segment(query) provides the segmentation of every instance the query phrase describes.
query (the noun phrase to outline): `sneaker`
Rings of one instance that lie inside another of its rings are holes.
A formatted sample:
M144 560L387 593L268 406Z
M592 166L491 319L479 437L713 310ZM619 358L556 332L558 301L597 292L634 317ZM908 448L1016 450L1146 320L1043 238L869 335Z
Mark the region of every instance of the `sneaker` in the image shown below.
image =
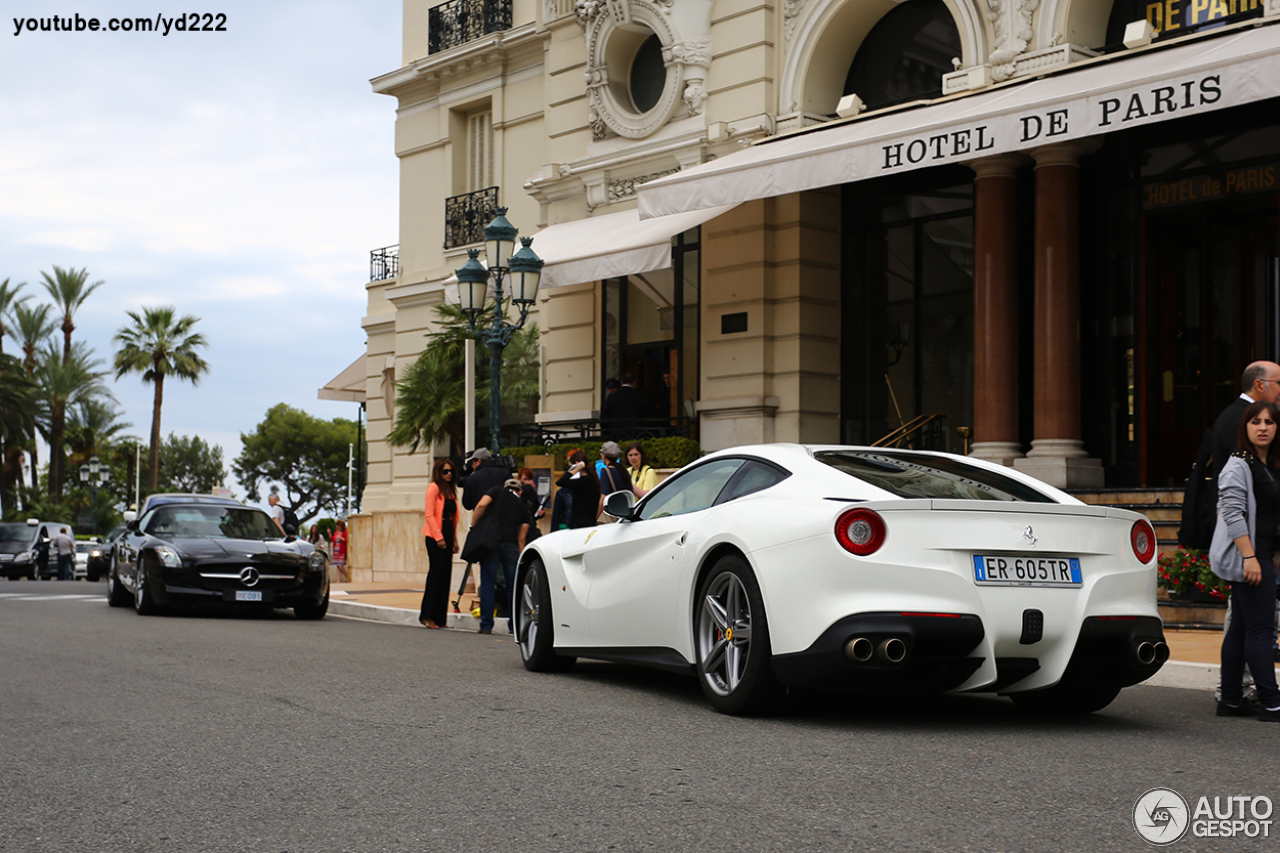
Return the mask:
M1242 705L1233 706L1219 700L1216 710L1216 716L1223 717L1239 717L1251 715L1251 712Z
M1280 722L1280 709L1270 710L1271 709L1261 708L1257 714L1257 719L1261 721L1274 722Z

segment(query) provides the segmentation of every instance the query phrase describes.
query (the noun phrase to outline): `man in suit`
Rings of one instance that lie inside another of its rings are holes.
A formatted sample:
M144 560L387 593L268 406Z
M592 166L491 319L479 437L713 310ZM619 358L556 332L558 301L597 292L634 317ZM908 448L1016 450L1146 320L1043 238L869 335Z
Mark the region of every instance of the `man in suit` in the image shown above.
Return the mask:
M618 440L639 438L639 432L643 425L643 421L649 416L648 406L643 394L634 387L634 378L629 374L622 374L620 387L608 394L601 409L601 419L606 437Z
M1225 408L1211 428L1211 456L1209 467L1211 478L1215 482L1231 453L1236 449L1239 423L1245 409L1254 402L1263 401L1275 404L1280 397L1280 365L1269 361L1256 361L1244 369L1241 381L1242 393Z

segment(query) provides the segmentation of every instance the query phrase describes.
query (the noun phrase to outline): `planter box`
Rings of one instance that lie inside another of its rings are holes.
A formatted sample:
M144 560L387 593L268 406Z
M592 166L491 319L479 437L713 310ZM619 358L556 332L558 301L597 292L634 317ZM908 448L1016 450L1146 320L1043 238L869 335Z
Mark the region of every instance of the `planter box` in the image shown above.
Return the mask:
M1171 627L1220 629L1224 623L1227 606L1224 602L1203 603L1169 600L1160 600L1158 604L1160 616L1166 627Z

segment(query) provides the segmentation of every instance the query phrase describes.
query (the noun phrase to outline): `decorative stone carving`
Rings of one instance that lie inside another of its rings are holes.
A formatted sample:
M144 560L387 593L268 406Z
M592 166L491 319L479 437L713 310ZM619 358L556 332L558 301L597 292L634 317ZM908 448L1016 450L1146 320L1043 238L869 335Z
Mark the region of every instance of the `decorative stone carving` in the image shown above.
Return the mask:
M696 81L690 81L686 86L683 96L689 115L694 116L701 115L704 104L708 97L701 79Z
M608 196L610 203L623 200L635 196L637 186L680 171L679 169L669 169L641 176L610 181L608 185Z
M593 141L598 141L604 139L608 133L608 126L593 106L591 111L590 124Z
M575 16L580 26L586 29L596 17L599 13L602 5L602 0L576 0L574 7Z
M696 65L708 70L712 60L711 39L705 38L675 42L670 48L672 59L678 62L688 65Z
M1016 58L1025 51L1033 36L1033 18L1040 0L989 0L988 20L992 22L995 33L995 49L991 54L989 60L993 70L993 79L998 83L1014 76Z
M785 0L784 13L784 25L785 41L789 43L793 37L797 19L805 4L806 0Z

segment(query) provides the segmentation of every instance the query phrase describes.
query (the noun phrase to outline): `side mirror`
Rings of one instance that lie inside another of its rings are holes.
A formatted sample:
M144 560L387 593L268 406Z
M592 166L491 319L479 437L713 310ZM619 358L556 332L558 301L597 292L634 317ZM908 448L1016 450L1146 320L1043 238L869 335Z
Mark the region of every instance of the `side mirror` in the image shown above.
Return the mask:
M138 521L135 517L135 519L130 519L126 524L126 529L130 531L137 532L139 528L138 527Z
M630 519L637 501L633 492L626 490L621 490L610 494L606 497L603 510L609 516L620 519Z

